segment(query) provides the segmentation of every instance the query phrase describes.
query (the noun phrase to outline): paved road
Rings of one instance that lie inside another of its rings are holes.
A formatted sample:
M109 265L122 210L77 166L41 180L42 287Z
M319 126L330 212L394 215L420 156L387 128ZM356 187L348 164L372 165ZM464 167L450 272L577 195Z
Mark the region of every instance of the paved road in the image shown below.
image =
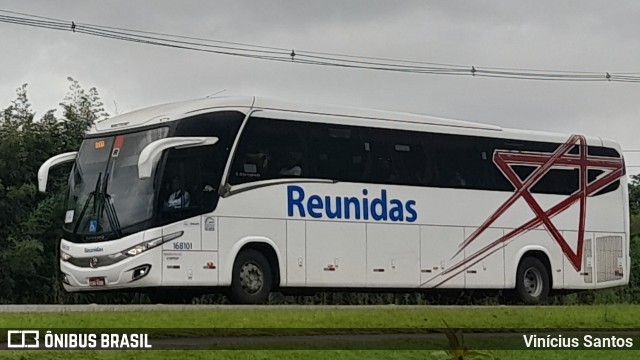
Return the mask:
M434 306L416 305L366 305L362 306L358 305L303 305L185 305L151 304L121 305L97 304L75 305L28 304L30 305L0 305L0 313L39 312L103 312L126 311L170 311L205 310L211 311L216 310L222 311L226 310L249 309L358 309L362 308L371 309L389 309L400 308L405 309L410 308L419 309L423 309L431 307L440 308L481 308L485 307L489 308L504 307L506 306L450 306L438 305Z

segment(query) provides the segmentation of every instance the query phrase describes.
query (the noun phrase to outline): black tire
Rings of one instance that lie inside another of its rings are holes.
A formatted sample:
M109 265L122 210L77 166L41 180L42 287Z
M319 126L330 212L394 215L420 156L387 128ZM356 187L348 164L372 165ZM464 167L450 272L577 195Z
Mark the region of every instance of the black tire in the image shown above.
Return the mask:
M267 301L273 285L273 278L271 268L268 261L264 255L258 251L253 249L248 249L240 252L236 258L233 268L232 276L232 280L229 297L232 303L241 304L261 304Z
M516 281L516 294L523 303L531 305L543 304L547 301L550 289L550 278L546 267L539 259L532 257L524 257L521 261L518 267Z

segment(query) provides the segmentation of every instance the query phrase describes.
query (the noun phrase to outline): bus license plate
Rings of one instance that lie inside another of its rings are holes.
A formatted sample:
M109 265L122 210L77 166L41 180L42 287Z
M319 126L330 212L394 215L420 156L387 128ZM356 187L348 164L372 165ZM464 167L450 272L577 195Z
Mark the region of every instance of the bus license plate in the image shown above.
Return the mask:
M93 278L89 278L89 285L92 286L96 287L97 286L105 286L105 277L91 277Z

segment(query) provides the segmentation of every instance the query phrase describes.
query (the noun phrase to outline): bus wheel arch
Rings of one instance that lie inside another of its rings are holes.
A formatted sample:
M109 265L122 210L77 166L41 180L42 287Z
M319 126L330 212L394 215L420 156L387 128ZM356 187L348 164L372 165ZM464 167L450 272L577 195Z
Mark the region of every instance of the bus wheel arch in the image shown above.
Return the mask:
M248 242L239 249L234 259L231 274L232 278L229 293L230 300L235 303L248 304L264 303L267 302L270 292L278 287L280 283L280 275L278 254L271 244L263 242Z
M548 255L544 252L540 250L528 250L521 256L517 267L515 283L515 291L518 298L525 303L530 305L537 304L541 304L547 301L550 292L553 286L553 281L550 261Z

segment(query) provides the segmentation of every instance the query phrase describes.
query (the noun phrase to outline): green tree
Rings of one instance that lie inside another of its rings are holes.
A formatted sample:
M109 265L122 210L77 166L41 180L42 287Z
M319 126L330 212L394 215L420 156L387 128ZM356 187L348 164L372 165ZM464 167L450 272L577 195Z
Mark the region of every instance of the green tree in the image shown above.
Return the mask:
M640 236L640 175L633 175L629 184L629 196L630 218L630 230L632 237ZM640 260L640 257L637 259Z
M70 168L66 166L51 171L47 194L37 193L37 170L46 159L59 153L77 150L87 129L96 121L108 117L95 87L86 92L75 79L69 78L69 90L62 103L63 118L56 118L54 109L46 112L39 121L34 121L35 116L28 98L26 83L17 89L15 98L8 107L0 113L0 260L4 264L0 269L0 302L49 302L61 300L58 270L58 242L60 238L63 215L62 205L65 195L66 181Z

